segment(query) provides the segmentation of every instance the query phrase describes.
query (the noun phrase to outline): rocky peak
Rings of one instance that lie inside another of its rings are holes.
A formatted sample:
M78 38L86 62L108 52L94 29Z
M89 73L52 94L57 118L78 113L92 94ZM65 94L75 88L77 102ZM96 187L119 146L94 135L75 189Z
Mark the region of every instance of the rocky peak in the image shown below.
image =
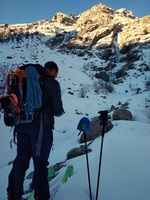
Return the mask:
M125 17L128 17L132 19L138 18L134 16L133 12L124 8L122 8L115 11Z
M69 15L65 14L64 14L60 12L59 12L55 14L52 19L53 22L63 23L67 25L68 24L70 24L75 23L77 18L75 17L73 13L67 14Z
M127 21L131 21L132 19L136 19L132 12L125 9L121 9L117 10L110 8L109 7L104 5L101 3L99 4L94 6L90 9L84 12L80 15L78 20L77 21L77 26L81 27L82 25L86 26L93 23L98 23L100 25L107 25L111 23L115 23L119 22L122 23L126 23Z

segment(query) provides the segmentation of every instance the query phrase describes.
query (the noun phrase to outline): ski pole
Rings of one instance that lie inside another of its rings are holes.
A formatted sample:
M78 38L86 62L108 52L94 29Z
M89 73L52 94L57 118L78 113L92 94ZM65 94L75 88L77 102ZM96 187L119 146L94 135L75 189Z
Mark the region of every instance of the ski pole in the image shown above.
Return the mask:
M78 137L82 131L84 134L85 149L86 159L87 168L88 178L89 190L90 196L90 200L92 200L91 184L90 175L89 163L88 156L87 142L85 141L87 141L86 137L86 133L89 133L90 131L90 120L86 117L82 117L77 126L77 129L80 130L79 135L78 133Z
M100 176L101 168L102 158L103 144L104 138L105 128L107 124L108 115L108 111L99 111L100 115L101 114L99 118L100 120L100 125L102 125L102 137L100 150L99 165L98 170L97 183L96 196L96 200L98 200L99 187L100 181Z
M88 180L89 188L90 200L92 200L92 196L91 187L90 172L89 165L88 155L87 146L86 138L86 134L84 131L84 136L85 146L86 160L87 166Z

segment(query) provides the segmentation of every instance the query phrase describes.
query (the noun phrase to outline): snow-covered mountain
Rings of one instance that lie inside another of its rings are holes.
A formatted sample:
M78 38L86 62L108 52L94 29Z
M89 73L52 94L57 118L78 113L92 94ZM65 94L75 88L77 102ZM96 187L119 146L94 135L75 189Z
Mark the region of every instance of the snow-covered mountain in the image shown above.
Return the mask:
M115 84L122 81L129 75L127 74L135 71L134 76L141 76L142 74L146 75L149 70L149 63L150 23L150 16L146 16L142 18L135 17L132 12L125 9L114 10L102 4L99 4L82 13L78 16L75 16L71 13L68 15L61 13L56 13L52 19L53 20L39 20L39 21L27 24L17 24L13 25L3 24L0 25L0 42L2 50L0 51L1 55L1 65L3 65L11 62L13 65L17 65L19 61L23 63L32 62L44 62L51 50L58 52L64 55L75 56L80 57L82 61L79 65L83 66L83 60L87 68L91 70L94 77L99 78L106 79L101 72L104 71L107 78L109 78L111 73ZM11 54L7 49L12 49ZM28 54L25 53L27 50Z
M38 63L43 64L49 60L56 62L59 67L59 74L58 79L62 89L62 98L64 103L65 115L56 119L56 127L54 131L54 149L51 153L49 160L51 165L66 160L66 155L70 149L80 146L77 128L77 124L82 117L86 116L90 119L98 115L98 111L107 109L112 116L111 106L118 108L125 103L133 116L132 121L116 120L111 120L113 126L112 130L107 133L104 140L104 144L99 195L99 199L108 200L114 200L118 199L123 200L146 200L150 199L150 194L149 190L150 184L150 161L149 157L150 153L149 143L150 139L150 50L150 16L146 16L142 18L135 17L132 12L125 9L114 10L104 5L99 4L84 12L77 16L70 14L56 13L51 20L41 20L28 24L17 24L13 25L3 24L0 25L0 53L1 57L0 61L1 79L2 80L6 70L13 68L21 63ZM89 199L88 185L85 155L65 161L67 165L71 164L74 165L74 175L63 185L59 184L65 168L61 169L57 177L50 182L52 195L57 190L54 200L85 200ZM12 133L9 128L4 126L2 117L0 123L1 129L0 154L0 200L6 200L7 177L12 165L7 164L14 159L16 152L15 144L11 150L8 143L12 137ZM93 150L89 154L93 200L95 195L97 176L97 172L101 137L94 140L89 147ZM29 186L29 180L25 180L25 189ZM113 90L108 90L107 84L111 84ZM81 94L82 89L85 89L86 93L83 97ZM33 171L32 162L28 172ZM2 88L4 82L0 82Z

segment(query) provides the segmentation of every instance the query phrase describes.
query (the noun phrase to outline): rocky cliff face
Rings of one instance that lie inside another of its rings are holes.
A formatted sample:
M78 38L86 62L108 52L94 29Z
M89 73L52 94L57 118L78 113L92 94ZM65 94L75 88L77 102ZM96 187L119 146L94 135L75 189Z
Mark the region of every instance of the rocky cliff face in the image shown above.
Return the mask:
M119 79L127 75L127 69L134 69L134 62L141 60L140 69L137 69L141 72L141 65L144 70L149 71L149 63L145 62L143 54L144 49L149 49L150 43L150 16L146 16L142 18L137 18L131 11L124 9L115 10L102 4L99 4L94 6L90 9L82 13L78 17L71 13L67 15L59 12L55 14L51 20L39 20L39 21L27 24L17 24L13 25L3 24L0 25L0 42L2 43L16 39L17 43L23 38L27 39L31 36L38 36L37 40L51 49L57 49L63 53L76 54L81 57L81 56L96 57L101 60L101 66L91 66L96 69L95 77L100 78L106 81L108 73L117 66L117 63L120 63L120 67L115 71L116 82L117 84ZM106 73L101 73L103 69Z
M114 37L118 37L116 39L119 47L121 51L125 50L127 46L141 43L150 43L150 16L146 16L142 18L138 18L134 16L132 12L124 9L115 10L106 6L102 4L99 4L94 6L90 9L82 13L76 17L72 13L67 15L62 13L57 13L53 16L52 20L42 20L28 24L11 25L3 24L0 25L0 36L9 36L14 34L27 33L37 33L44 34L52 36L56 36L63 33L74 32L75 34L66 41L63 45L63 47L82 48L92 48L97 49L113 45ZM65 33L64 35L63 39L65 37Z

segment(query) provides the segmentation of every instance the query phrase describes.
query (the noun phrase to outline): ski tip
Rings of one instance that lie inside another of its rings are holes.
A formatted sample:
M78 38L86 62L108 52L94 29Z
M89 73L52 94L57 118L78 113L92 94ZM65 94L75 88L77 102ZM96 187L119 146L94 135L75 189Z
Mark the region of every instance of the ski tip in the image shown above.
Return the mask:
M68 165L66 169L65 173L61 181L62 183L66 183L69 177L71 177L73 174L74 169L73 165Z
M56 170L52 167L48 168L48 175L49 177L54 175L55 171Z

